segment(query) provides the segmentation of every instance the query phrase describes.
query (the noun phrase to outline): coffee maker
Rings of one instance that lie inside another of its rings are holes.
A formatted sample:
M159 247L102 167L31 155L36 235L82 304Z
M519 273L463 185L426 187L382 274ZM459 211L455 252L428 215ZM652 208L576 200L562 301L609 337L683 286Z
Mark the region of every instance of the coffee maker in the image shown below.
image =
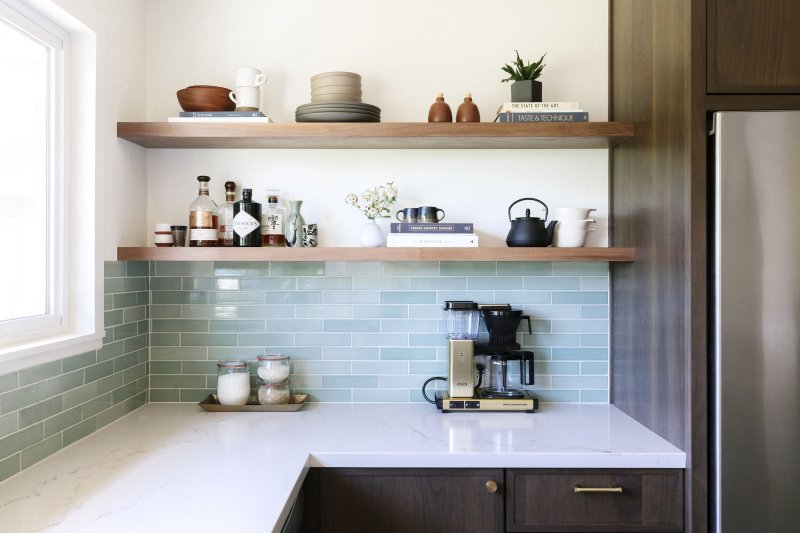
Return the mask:
M467 411L510 411L533 412L538 406L538 401L522 387L533 384L533 352L521 350L516 340L516 332L521 320L527 320L530 333L530 318L507 304L493 305L487 304L483 305L470 301L446 301L448 347L447 360L447 391L437 391L435 404L442 412ZM482 314L489 334L489 344L477 343L480 315ZM519 385L511 382L511 366L519 365Z

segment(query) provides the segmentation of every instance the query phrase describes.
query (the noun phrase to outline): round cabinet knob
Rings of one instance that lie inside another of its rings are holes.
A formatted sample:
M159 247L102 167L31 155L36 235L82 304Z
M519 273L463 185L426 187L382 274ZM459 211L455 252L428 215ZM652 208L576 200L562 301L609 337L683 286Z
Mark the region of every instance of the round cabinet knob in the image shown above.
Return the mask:
M488 480L485 484L486 491L491 494L496 493L498 489L498 483L492 480Z

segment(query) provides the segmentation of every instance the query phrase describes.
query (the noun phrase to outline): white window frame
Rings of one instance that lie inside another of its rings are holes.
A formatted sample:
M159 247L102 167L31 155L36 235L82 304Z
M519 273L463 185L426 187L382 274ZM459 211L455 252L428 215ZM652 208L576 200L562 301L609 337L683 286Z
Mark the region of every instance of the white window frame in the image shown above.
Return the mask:
M0 13L15 25L48 44L63 43L60 50L55 50L53 64L56 86L48 101L54 106L51 142L51 179L50 188L53 218L49 223L51 239L49 251L53 260L51 318L38 325L32 319L28 331L13 331L13 326L0 328L0 375L12 371L99 348L104 334L103 321L102 264L100 260L99 231L101 226L98 187L95 177L96 159L96 38L95 33L51 0L0 0Z

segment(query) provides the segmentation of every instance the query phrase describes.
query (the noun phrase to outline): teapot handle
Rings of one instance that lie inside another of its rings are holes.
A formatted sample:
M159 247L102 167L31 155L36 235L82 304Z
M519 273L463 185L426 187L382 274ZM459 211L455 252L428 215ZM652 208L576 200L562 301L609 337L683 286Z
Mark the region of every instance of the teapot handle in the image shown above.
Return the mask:
M509 221L512 222L511 213L511 208L518 203L524 201L534 201L540 203L545 209L545 214L544 221L546 221L548 217L549 210L546 204L540 200L535 198L521 198L512 203L509 207L508 212Z

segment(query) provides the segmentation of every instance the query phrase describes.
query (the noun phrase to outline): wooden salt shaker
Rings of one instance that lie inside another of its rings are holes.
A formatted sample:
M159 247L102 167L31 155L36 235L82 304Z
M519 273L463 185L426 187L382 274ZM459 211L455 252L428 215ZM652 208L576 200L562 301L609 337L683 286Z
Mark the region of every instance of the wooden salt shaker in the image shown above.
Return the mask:
M480 114L477 105L473 103L470 93L466 93L463 104L459 105L456 116L456 122L480 122Z
M430 106L428 117L428 122L452 122L452 112L449 106L445 101L442 93L438 93L436 99L436 101Z

